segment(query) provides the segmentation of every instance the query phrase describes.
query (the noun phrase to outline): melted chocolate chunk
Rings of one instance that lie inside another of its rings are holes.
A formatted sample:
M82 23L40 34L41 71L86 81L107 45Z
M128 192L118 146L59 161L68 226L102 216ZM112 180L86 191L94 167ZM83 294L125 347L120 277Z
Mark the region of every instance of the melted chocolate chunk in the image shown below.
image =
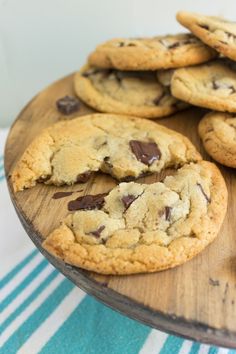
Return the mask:
M105 201L104 199L108 194L109 193L105 193L101 194L93 195L88 195L76 198L76 199L69 202L68 205L68 209L69 211L82 210L86 210L101 209Z
M125 212L129 207L138 197L137 195L137 197L133 195L129 194L127 195L122 197L122 199L121 199L124 205L125 209Z
M225 83L217 82L215 79L214 81L213 79L212 84L214 90L223 89L229 89L231 90L231 94L235 93L236 91L233 85L229 85Z
M101 234L101 232L106 228L104 227L106 226L102 225L96 230L89 233L97 238L99 238Z
M209 26L204 24L198 24L198 26L206 30L209 30Z
M209 203L211 202L211 198L207 196L201 184L199 183L197 183L197 185L200 189L208 204Z
M76 179L76 182L80 183L84 183L88 181L91 176L92 172L88 172L90 171L83 173L78 175Z
M167 41L163 40L160 40L161 44L165 46L168 49L174 49L179 47L185 45L193 43L196 43L196 39L194 38L190 38L186 39L183 39L170 44L168 43L168 39Z
M136 46L136 44L132 43L125 44L124 42L121 42L117 45L120 47L126 47L124 46L128 47L127 46L129 47Z
M213 80L212 83L213 89L216 90L220 88L221 87L217 84L215 80Z
M161 95L157 96L153 101L154 104L157 105L159 104L162 99L165 95L164 91L163 93L162 91Z
M165 219L168 221L170 221L171 217L171 214L172 208L168 206L166 206L165 209Z
M78 99L74 97L66 96L57 101L56 104L58 111L65 115L69 115L73 113L78 111L80 108L80 103Z
M73 192L57 192L53 194L52 199L58 199L63 198L69 196L73 194Z
M52 199L58 199L66 197L72 195L74 193L82 192L84 190L80 189L82 190L63 192L57 192L53 194Z
M144 142L136 140L131 140L129 143L131 149L137 160L149 166L155 161L160 159L161 155L161 152L155 142Z
M164 216L165 218L165 220L170 221L171 217L171 215L172 207L166 206L165 208L159 211L159 215L160 217Z

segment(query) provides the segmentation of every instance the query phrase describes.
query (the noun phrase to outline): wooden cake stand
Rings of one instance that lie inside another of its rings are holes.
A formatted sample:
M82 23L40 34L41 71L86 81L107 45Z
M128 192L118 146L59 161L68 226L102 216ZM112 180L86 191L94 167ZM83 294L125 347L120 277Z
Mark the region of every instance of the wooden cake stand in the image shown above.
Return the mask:
M70 119L76 116L94 112L81 103L80 112L69 116L64 116L57 111L55 103L58 99L66 95L75 95L73 88L73 74L58 81L38 94L23 110L18 117L12 127L7 140L5 154L5 169L11 198L17 213L26 231L36 246L53 265L67 277L82 289L113 308L130 317L138 320L146 324L164 331L207 343L236 348L236 174L236 170L219 166L227 182L229 194L229 208L222 229L216 240L199 255L185 264L176 268L152 274L145 274L126 276L104 276L70 266L48 254L41 246L42 239L57 226L67 213L67 203L70 199L65 198L56 200L52 199L52 195L59 190L63 191L83 189L78 195L102 193L107 191L117 183L111 177L103 174L96 174L85 184L76 185L71 187L57 187L40 184L33 188L22 192L14 193L12 188L10 176L13 167L25 149L35 136L44 128L61 119ZM169 117L155 121L186 135L194 143L205 158L210 160L209 156L205 153L197 133L197 125L204 111L194 108ZM139 179L143 182L148 183L158 180L155 176Z

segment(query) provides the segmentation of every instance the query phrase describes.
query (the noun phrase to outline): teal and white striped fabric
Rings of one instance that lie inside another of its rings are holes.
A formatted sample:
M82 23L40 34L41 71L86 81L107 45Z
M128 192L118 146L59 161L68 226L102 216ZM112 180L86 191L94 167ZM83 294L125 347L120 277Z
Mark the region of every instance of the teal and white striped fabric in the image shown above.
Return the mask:
M139 353L146 354L198 354L208 353L213 354L236 354L236 351L205 345L180 338L155 330L123 316L108 308L83 292L50 265L35 248L25 233L18 219L8 196L3 167L3 148L7 132L6 130L0 131L0 265L0 354L6 354L17 353L32 354L36 353L49 354L133 354Z

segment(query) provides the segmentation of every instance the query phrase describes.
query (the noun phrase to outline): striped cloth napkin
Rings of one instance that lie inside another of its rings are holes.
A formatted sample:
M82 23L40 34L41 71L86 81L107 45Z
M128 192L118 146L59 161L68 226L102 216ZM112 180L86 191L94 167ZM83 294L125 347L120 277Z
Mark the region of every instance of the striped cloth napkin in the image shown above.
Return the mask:
M134 354L138 353L147 354L201 354L205 353L214 354L236 354L236 351L210 346L187 340L158 331L125 317L105 306L83 292L56 270L35 248L23 229L17 217L8 195L3 166L3 152L7 131L2 129L0 133L0 247L0 353L5 354L17 353L32 354L36 353L51 354Z

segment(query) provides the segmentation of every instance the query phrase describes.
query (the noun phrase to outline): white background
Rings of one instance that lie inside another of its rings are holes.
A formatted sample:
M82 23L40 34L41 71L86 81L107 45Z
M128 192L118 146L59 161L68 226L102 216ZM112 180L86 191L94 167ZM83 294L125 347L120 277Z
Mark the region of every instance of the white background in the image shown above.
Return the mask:
M0 126L5 126L11 123L19 111L37 92L53 81L77 69L84 63L89 52L100 42L112 37L127 36L136 37L136 36L161 34L181 31L181 26L175 21L175 13L181 9L216 15L221 15L236 21L236 0L115 0L7 0L0 0Z

